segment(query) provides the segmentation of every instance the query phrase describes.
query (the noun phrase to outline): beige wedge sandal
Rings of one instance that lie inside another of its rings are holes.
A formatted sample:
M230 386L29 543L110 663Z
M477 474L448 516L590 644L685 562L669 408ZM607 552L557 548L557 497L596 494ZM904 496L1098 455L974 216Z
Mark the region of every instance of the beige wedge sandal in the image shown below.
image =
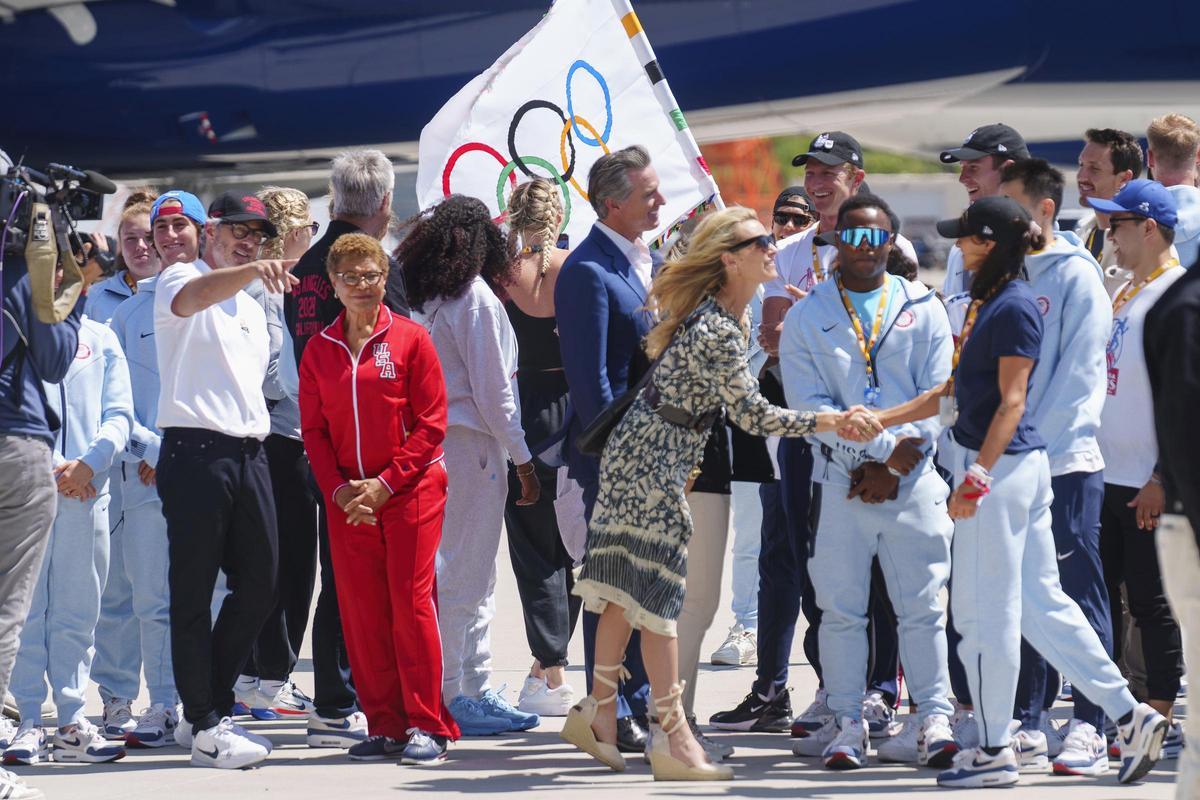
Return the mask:
M650 752L650 761L655 781L721 781L733 779L733 769L726 765L716 765L706 761L700 766L692 766L674 757L671 752L669 737L686 726L687 722L681 700L686 682L681 681L673 686L666 697L653 699L660 722L661 733L657 733L652 740Z
M593 668L593 680L611 688L614 692L603 699L597 700L590 694L571 708L559 736L617 772L623 772L626 767L625 759L615 744L602 743L597 739L591 726L597 714L599 707L616 702L618 682L607 677L600 672L615 673L618 680L628 679L630 674L623 664L614 666L596 664Z

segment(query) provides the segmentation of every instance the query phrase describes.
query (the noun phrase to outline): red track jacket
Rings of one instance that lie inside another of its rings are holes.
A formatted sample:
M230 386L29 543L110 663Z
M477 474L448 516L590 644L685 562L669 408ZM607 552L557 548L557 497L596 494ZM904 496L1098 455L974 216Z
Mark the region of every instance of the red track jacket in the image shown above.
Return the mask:
M356 363L342 332L345 310L306 346L300 367L300 400L302 439L318 484L330 503L336 490L352 479L378 478L395 494L410 491L427 467L441 459L447 423L447 404L445 384L438 356L424 327L381 306L374 332L363 346Z

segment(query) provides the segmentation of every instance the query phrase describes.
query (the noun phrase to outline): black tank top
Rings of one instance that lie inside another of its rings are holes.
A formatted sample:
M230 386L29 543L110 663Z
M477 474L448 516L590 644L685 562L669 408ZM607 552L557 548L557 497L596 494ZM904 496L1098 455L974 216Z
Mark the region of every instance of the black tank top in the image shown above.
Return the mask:
M504 304L510 321L515 331L518 345L518 373L527 373L563 369L556 319L552 317L536 317L526 314L511 299Z

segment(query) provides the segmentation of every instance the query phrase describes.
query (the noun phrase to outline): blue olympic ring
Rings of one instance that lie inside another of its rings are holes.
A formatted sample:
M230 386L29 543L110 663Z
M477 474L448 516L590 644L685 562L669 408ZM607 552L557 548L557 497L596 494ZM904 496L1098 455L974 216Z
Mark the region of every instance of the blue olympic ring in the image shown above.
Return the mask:
M609 88L604 78L600 72L584 60L576 60L569 69L566 79L566 90L568 113L575 136L582 142L594 147L599 147L602 141L607 145L613 124L613 115ZM581 130L576 122L571 88L573 75L580 67L590 73L597 81L603 91L606 116L606 121L604 130L599 140L588 136Z

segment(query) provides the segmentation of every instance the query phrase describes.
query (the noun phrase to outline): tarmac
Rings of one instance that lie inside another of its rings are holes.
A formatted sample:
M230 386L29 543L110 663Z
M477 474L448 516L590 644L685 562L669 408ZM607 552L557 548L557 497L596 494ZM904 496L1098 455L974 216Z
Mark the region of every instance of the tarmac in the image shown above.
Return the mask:
M89 798L180 800L257 797L374 799L412 796L524 798L570 797L591 800L627 800L631 797L769 798L780 797L843 798L903 797L907 800L972 795L972 790L945 790L936 786L934 769L875 763L854 772L824 770L818 760L793 757L788 734L714 733L712 738L735 745L735 781L720 783L656 783L639 756L627 757L628 771L615 774L558 738L563 718L546 718L530 732L464 739L452 745L448 761L433 767L405 767L394 762L352 763L344 751L307 748L303 721L251 722L247 726L271 739L276 747L267 761L253 770L229 771L191 767L183 749L133 750L120 762L100 765L48 764L14 769L50 800ZM1173 797L1176 761L1160 763L1139 785L1117 785L1115 767L1099 779L1022 774L1020 784L1003 795L1014 800L1126 800ZM506 545L502 543L497 565L497 614L492 626L494 686L508 685L506 696L514 703L531 662ZM754 667L715 667L702 662L695 708L702 723L714 712L733 707L744 697L754 676ZM816 687L816 675L804 659L797 634L790 669L793 704L797 712L809 704ZM704 644L705 657L720 644L732 622L727 554L721 607ZM570 646L569 681L581 697L584 692L582 644L578 631ZM312 676L307 642L294 676L296 683L311 694ZM93 685L87 711L98 721L102 705ZM1061 722L1069 716L1069 706L1060 703L1054 712ZM1186 716L1186 699L1176 711ZM143 694L134 710L147 701Z

